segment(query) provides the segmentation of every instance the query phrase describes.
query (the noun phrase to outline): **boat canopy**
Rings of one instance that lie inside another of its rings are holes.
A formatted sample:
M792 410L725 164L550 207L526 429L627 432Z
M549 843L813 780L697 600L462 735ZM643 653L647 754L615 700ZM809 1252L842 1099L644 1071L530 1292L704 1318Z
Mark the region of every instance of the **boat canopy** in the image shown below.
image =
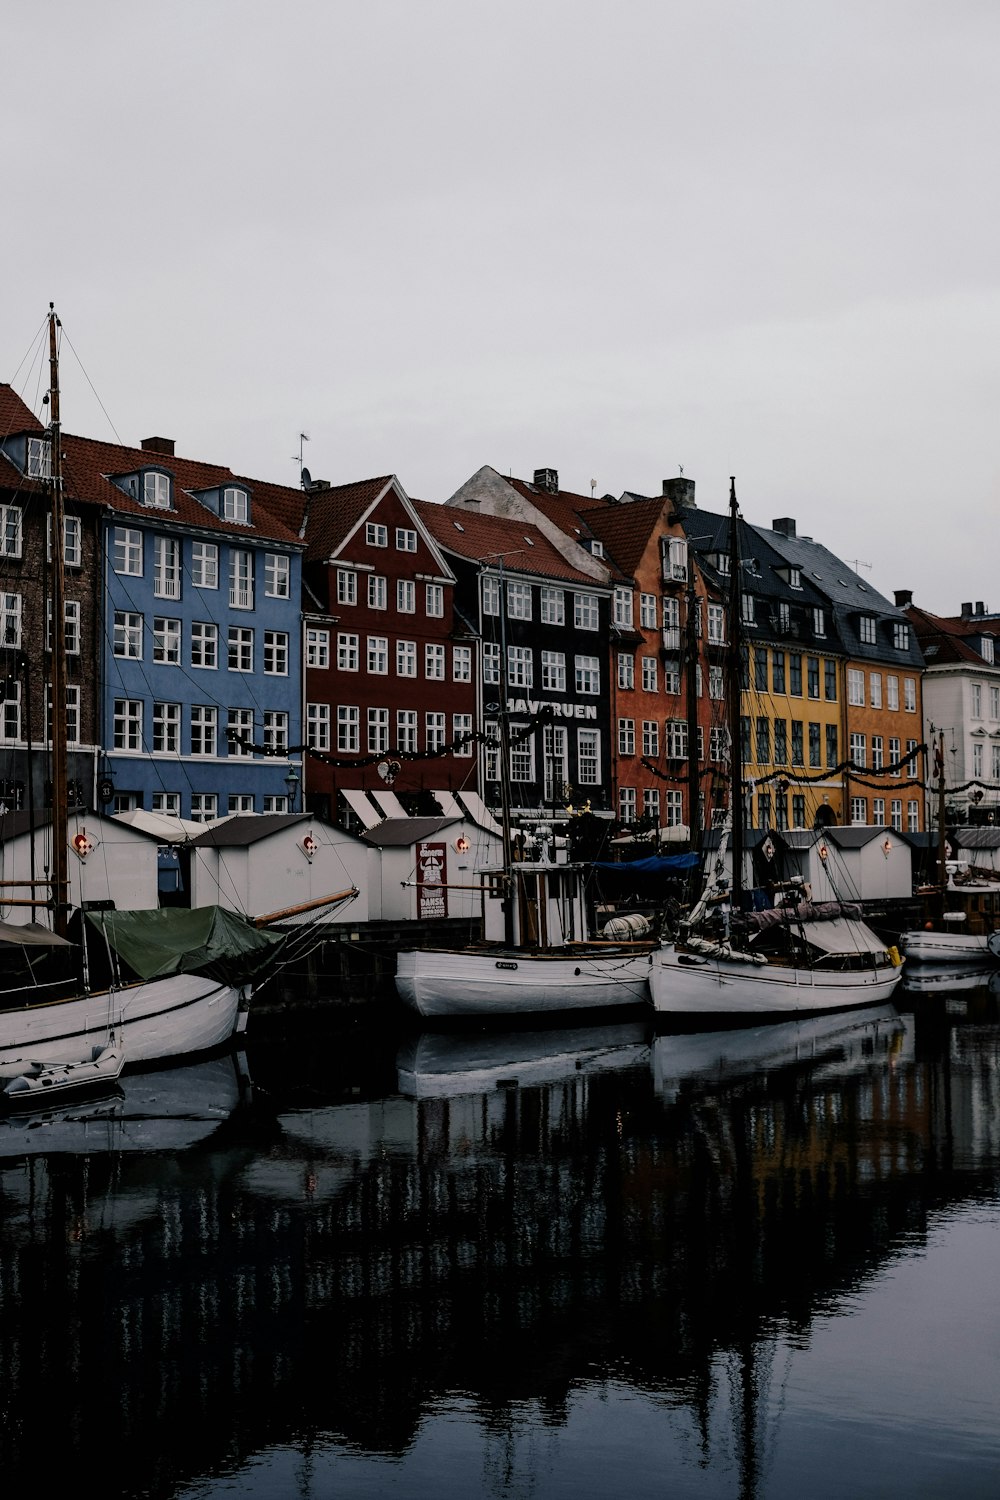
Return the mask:
M802 935L809 944L824 953L842 955L885 951L886 946L866 924L846 917L842 917L809 925L801 929Z
M102 935L113 950L140 978L147 980L182 973L203 973L234 984L247 983L271 965L288 936L258 929L248 919L218 906L189 909L170 908L128 911L86 912L87 921Z
M651 856L640 859L620 862L608 861L594 861L594 868L603 871L611 871L619 875L626 876L637 874L645 875L678 874L685 873L697 868L700 862L699 854L693 852L670 856Z
M0 921L0 943L14 944L27 947L64 948L74 946L71 942L54 933L39 923L16 924Z

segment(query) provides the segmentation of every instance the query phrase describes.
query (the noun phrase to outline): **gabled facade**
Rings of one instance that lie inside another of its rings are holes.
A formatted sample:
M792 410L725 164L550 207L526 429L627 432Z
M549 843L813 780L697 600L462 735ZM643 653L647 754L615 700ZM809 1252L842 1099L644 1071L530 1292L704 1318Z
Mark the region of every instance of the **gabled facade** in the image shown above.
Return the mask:
M392 788L397 797L419 800L432 789L477 786L475 727L475 639L454 607L454 575L420 512L394 475L342 486L312 485L302 497L302 533L306 542L304 628L307 806L332 820L344 811L337 794L349 790Z
M903 608L924 660L923 697L924 734L928 745L934 746L944 736L945 812L948 823L1000 824L1000 653L996 650L1000 632L1000 616L987 611L982 603L963 603L960 615L942 618L914 605L910 591L897 591L896 604ZM937 801L933 765L928 777L928 828L937 825Z

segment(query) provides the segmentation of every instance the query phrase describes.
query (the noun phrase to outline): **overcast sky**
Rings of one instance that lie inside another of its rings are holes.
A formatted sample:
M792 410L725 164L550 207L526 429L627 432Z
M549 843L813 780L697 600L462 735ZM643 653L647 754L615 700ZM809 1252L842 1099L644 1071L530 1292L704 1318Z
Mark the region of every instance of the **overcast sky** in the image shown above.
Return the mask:
M1000 314L1000 3L988 0L308 0L9 0L5 8L4 345L1 373L35 408L48 371L38 365L37 336L51 299L64 322L62 420L67 431L131 443L153 434L175 438L178 452L263 479L297 484L300 441L311 476L339 483L393 471L411 496L442 501L483 464L530 479L534 468L554 467L569 490L654 493L683 466L705 508L724 510L732 473L748 521L790 516L884 594L909 587L924 608L951 614L967 599L998 608Z

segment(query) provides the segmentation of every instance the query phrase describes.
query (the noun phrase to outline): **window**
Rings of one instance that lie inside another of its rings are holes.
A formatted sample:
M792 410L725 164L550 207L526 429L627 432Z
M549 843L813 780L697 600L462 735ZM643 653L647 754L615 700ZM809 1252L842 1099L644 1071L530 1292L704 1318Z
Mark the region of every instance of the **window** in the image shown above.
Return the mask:
M471 714L456 714L452 715L452 736L455 747L454 752L455 756L471 757L473 753L473 720Z
M114 527L112 534L112 547L111 551L113 572L120 575L142 576L143 568L142 543L142 534L137 530L124 527Z
M877 640L876 623L875 617L865 615L860 617L859 624L859 637L862 643L872 645L876 644Z
M436 644L428 643L425 646L425 677L429 680L435 680L444 681L446 676L446 669L445 646Z
M981 741L973 742L972 749L972 773L975 778L982 778L984 771L984 764L983 745Z
M659 723L655 720L642 720L642 753L646 758L655 759L659 757Z
M153 661L164 664L179 665L181 658L181 621L175 618L163 617L154 617L153 626Z
M802 721L796 720L791 720L791 766L804 766L804 748L803 725Z
M383 675L388 674L388 637L370 636L367 639L367 670L370 674Z
M434 618L443 618L444 612L444 593L442 584L428 583L425 587L425 609L427 617Z
M518 783L531 783L534 779L534 736L522 738L520 733L516 731L510 746L510 773L512 781ZM522 731L524 726L517 726L517 731Z
M507 680L508 686L529 688L533 686L533 650L529 647L507 646Z
M849 669L847 674L848 684L848 703L853 706L865 706L865 675L863 671L856 669Z
M508 618L527 620L532 619L532 593L530 584L520 582L508 582L506 590Z
M192 794L190 818L196 822L212 822L218 817L218 796L214 794Z
M789 672L789 693L793 696L802 696L802 657L797 653L790 653L788 658Z
M721 666L709 666L708 685L709 697L714 700L721 700L724 696L724 672Z
M641 660L641 674L642 690L649 692L658 692L658 663L656 658L643 656Z
M709 603L707 612L708 632L708 643L714 645L720 645L725 643L725 613L724 606L718 603Z
M813 609L813 631L815 636L820 637L825 637L825 613L823 609L817 607Z
M1000 687L996 686L991 686L989 690L990 696L990 716L992 720L1000 719Z
M799 568L792 565L789 569L789 587L796 589L802 588L801 581L801 573Z
M494 575L484 575L482 579L482 609L484 615L498 616L500 612L500 604L499 581Z
M648 593L640 593L640 625L644 628L656 630L657 626L657 595Z
M233 487L224 487L222 497L222 516L227 520L243 524L247 523L249 519L249 496L245 490Z
M577 734L577 773L578 781L581 786L596 786L600 784L601 776L600 742L598 731L591 729L578 729Z
M836 664L834 660L826 659L824 667L825 683L824 694L827 702L837 702L837 685Z
M143 619L142 614L115 610L113 622L113 653L115 657L140 660L142 655Z
M620 652L617 656L617 677L618 687L624 689L634 689L634 659L630 652Z
M753 651L754 667L754 686L756 690L766 692L768 681L768 649L763 646L756 646Z
M681 827L683 822L683 800L681 792L677 790L667 790L665 794L665 822L667 827Z
M381 754L387 752L389 747L389 712L388 708L374 707L367 710L367 738L368 752L372 754Z
M663 690L665 694L677 696L680 692L680 671L678 659L668 657L663 666Z
M688 728L686 720L676 719L670 719L665 722L665 746L667 759L685 760L688 756Z
M26 472L29 478L46 479L51 478L51 443L49 438L29 437L27 441L27 463Z
M850 803L850 812L851 824L855 826L863 826L867 824L867 799L863 797L852 797Z
M176 818L180 818L180 794L175 792L153 792L151 803L151 810L162 815Z
M912 832L919 832L919 805L917 799L912 799L907 801L907 831Z
M618 755L623 756L633 756L635 752L635 720L630 718L618 718Z
M662 604L662 635L663 649L667 651L679 651L681 642L680 637L680 614L679 603L677 599L664 597Z
M395 544L396 550L413 553L417 552L417 532L412 529L397 527L395 531Z
M227 652L228 670L246 673L253 673L253 664L254 630L247 628L230 626L228 632Z
M368 522L366 526L365 536L367 545L382 548L388 547L388 533L386 525Z
M113 749L123 751L140 751L142 747L143 705L142 701L116 698L113 703Z
M622 826L634 823L636 819L636 789L629 787L619 787L619 821Z
M359 635L349 633L338 633L337 640L337 666L340 671L358 672L359 668Z
M574 594L574 623L576 628L597 631L599 627L599 601L597 595L589 593Z
M289 559L286 555L270 553L265 553L264 592L267 597L290 598L290 574Z
M896 621L893 626L893 643L895 648L901 651L908 651L910 643L909 634L909 626L907 623Z
M890 737L888 743L888 747L890 774L895 777L900 777L901 740L896 737Z
M563 590L549 587L541 587L540 592L540 618L542 623L563 626L565 622L565 607Z
M146 507L164 509L170 509L170 497L171 483L170 478L165 472L147 471L143 477L143 503Z
M417 728L418 716L415 710L402 710L397 710L396 744L399 750L405 753L414 753L418 750L417 735Z
M368 603L370 608L377 609L387 609L387 581L385 576L373 574L368 576Z
M179 755L181 750L180 738L181 722L181 707L180 703L162 702L153 702L152 753Z
M254 581L253 556L250 551L243 549L233 549L230 554L229 573L229 602L231 607L245 610L254 609Z
M619 585L615 587L613 599L614 623L618 626L624 628L631 628L633 624L633 597L631 588Z
M749 624L755 624L755 599L753 595L748 593L741 594L741 618L744 623Z
M66 568L79 568L82 564L82 535L80 518L76 516L65 515L63 521L63 560ZM51 540L52 520L51 516L46 516L46 556L48 561L52 561L52 545Z
M767 716L758 716L756 720L756 731L755 758L758 764L765 765L770 763L771 757L771 744L770 740L771 722Z
M575 690L579 693L598 695L600 691L600 669L599 658L595 656L585 656L577 655L575 659Z
M810 721L808 728L809 754L809 764L811 768L818 768L822 765L821 752L821 725L817 722Z
M991 664L995 661L994 642L994 637L990 636L983 636L980 640L980 649L983 660Z
M820 699L820 663L817 657L809 656L807 660L807 688L809 699Z
M338 705L337 712L338 736L338 752L355 753L360 750L360 712L358 707L354 706Z
M543 729L543 801L552 803L563 795L563 789L568 779L568 731L562 726L546 725Z
M154 594L159 597L178 600L181 596L181 552L179 539L156 535L154 539Z
M22 510L20 506L12 505L0 505L0 556L11 558L20 558L22 554Z
M288 675L288 633L281 631L265 630L263 634L263 670L266 675Z
M337 590L337 604L342 605L355 605L357 601L357 574L354 570L338 569L336 574Z
M227 746L229 757L244 758L253 757L254 725L253 710L239 709L230 708L227 712Z
M453 681L458 682L472 682L472 650L471 646L458 645L453 647L452 655Z
M545 650L541 651L542 690L549 692L566 692L566 666L564 653Z
M243 814L250 815L254 814L254 797L250 794L230 794L227 799L227 811L229 815Z
M791 612L790 605L782 600L779 604L778 624L779 630L783 635L789 634L791 630Z
M787 727L787 721L783 718L776 718L773 723L773 757L775 766L786 766L788 762Z
M902 832L902 799L892 799L890 802L890 825L894 831Z
M909 713L916 713L916 683L914 678L910 677L903 678L903 702L904 710Z
M196 705L191 708L191 756L215 756L217 752L217 710L214 706Z
M306 661L307 667L319 669L328 669L330 661L330 632L326 629L307 627L306 632Z
M771 827L772 815L772 802L770 793L760 793L757 800L758 806L757 816L759 828L765 830Z
M867 763L867 746L866 735L858 732L851 732L849 739L849 757L855 768L865 768Z
M972 683L970 686L970 716L974 719L981 719L982 715L982 688L980 683Z
M684 581L687 577L688 545L686 539L680 538L662 538L661 545L663 575L666 580Z
M415 678L417 674L417 652L416 641L399 639L396 645L396 670L397 676Z
M786 657L784 652L774 651L772 655L772 691L776 693L785 694L786 688Z
M805 798L804 794L792 794L792 826L795 828L805 828Z
M397 612L415 614L415 583L411 580L399 579L397 583Z
M835 768L839 762L838 726L834 724L827 724L825 732L826 738L826 763L828 768Z
M287 753L288 743L289 715L286 711L265 710L262 717L263 733L263 743L265 748L274 752Z
M894 711L898 711L899 707L899 684L898 677L889 674L886 679L886 705L889 710Z
M883 769L884 761L884 742L882 736L873 734L871 741L871 765L873 770L879 771Z
M192 547L191 577L193 586L204 589L218 589L218 546L213 543L194 541Z
M660 816L660 797L659 790L646 788L643 793L643 815L658 824Z
M425 748L429 751L436 751L441 750L445 747L446 725L446 716L443 712L435 712L425 713Z
M193 622L191 628L191 667L214 669L218 667L218 627L214 624L202 622Z
M486 642L483 646L483 678L484 684L500 684L500 648L498 644Z

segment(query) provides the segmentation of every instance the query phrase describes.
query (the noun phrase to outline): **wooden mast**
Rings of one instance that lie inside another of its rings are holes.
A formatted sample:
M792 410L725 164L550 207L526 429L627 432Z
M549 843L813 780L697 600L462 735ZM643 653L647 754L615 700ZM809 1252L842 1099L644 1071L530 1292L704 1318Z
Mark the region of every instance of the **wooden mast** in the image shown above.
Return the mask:
M730 745L730 793L729 798L731 827L732 905L734 913L740 910L743 887L744 833L744 816L742 718L742 662L743 658L742 621L742 583L738 528L738 512L735 488L735 478L731 476L730 504L728 630L729 635L728 654L727 705Z
M51 664L49 719L50 736L53 930L60 936L66 937L68 909L68 813L66 699L64 519L57 333L59 322L51 302L49 314L50 410L49 438L50 442L49 481L52 567Z
M700 801L700 768L698 754L698 721L697 671L699 659L698 638L698 605L696 596L693 547L688 545L688 576L686 592L686 709L688 744L688 807L689 839L692 848L700 848L701 830Z
M510 740L507 692L506 603L502 553L498 556L499 590L500 646L498 717L499 745L499 775L501 795L502 851L503 859L503 883L502 906L504 917L504 939L506 947L513 947L515 942L514 904L515 888L511 818L510 764Z

